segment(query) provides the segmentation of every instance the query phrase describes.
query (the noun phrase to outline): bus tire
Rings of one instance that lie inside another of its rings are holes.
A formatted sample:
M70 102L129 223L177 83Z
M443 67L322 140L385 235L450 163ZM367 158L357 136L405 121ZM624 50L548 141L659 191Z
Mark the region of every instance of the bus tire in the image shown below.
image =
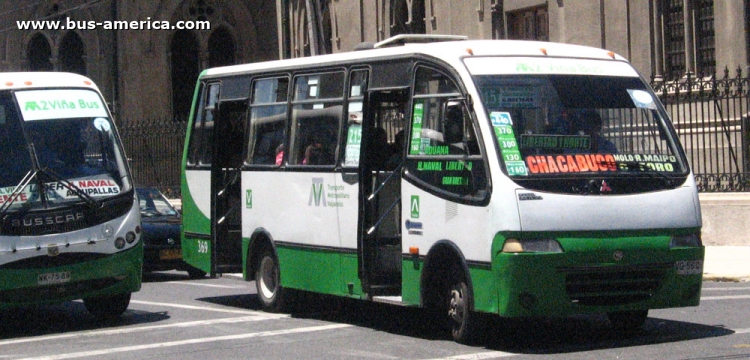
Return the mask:
M607 314L609 322L615 330L628 332L640 329L643 325L648 316L648 310L635 310L633 311L624 311L612 312Z
M131 293L125 293L123 294L118 294L109 296L85 298L83 299L84 305L89 312L98 319L103 320L107 320L116 318L123 314L128 308L131 296Z
M470 310L473 300L466 281L460 276L454 276L454 280L450 282L450 289L447 300L447 311L449 326L453 340L462 344L469 344L473 343L477 336L477 323L476 315Z
M283 310L284 290L280 284L280 276L278 260L271 247L264 247L258 259L255 275L256 288L258 297L261 303L263 310L269 312L279 312Z

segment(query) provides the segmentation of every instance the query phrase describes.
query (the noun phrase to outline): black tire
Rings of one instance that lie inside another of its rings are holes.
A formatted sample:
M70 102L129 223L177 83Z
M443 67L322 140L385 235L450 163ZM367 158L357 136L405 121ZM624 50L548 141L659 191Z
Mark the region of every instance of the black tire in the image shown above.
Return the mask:
M191 267L186 268L188 269L186 270L188 274L190 279L198 279L203 278L208 274L204 271L200 269L191 266Z
M269 312L281 312L284 308L284 290L280 284L280 276L278 259L270 248L265 247L258 259L255 275L256 288L258 297L261 303L263 310Z
M637 310L633 311L623 311L608 313L608 318L611 325L615 330L627 332L637 330L641 328L645 322L648 316L648 310Z
M471 310L473 303L473 298L464 279L457 278L451 282L447 300L447 312L449 325L453 340L462 344L473 344L477 337L477 317Z
M131 296L131 293L126 293L124 294L119 294L110 296L102 297L84 298L83 301L86 308L92 315L101 320L108 320L116 318L122 315L128 308Z

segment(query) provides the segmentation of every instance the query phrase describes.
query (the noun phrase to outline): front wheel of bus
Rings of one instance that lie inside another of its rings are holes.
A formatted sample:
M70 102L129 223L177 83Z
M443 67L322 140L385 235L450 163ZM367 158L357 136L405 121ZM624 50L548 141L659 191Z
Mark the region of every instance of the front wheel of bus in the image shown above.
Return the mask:
M266 248L260 256L255 276L257 293L264 310L270 312L278 312L282 310L283 304L283 289L280 284L280 279L278 261L272 250Z
M123 294L119 294L110 296L87 298L82 299L87 310L98 319L105 320L113 319L124 313L129 305L131 293L127 293Z
M619 331L633 331L641 328L648 316L648 310L637 310L635 311L626 311L612 312L607 314L610 323L613 328Z
M450 291L447 301L447 311L452 337L457 343L468 344L474 341L477 335L477 321L476 316L471 310L472 297L465 280L457 278L451 282Z

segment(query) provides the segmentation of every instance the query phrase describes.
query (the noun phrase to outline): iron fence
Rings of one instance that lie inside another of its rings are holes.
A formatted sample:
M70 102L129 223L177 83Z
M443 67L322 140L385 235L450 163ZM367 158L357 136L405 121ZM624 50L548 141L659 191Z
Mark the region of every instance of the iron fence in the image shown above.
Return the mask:
M739 192L750 191L750 141L748 132L750 128L750 79L738 69L735 76L730 76L729 70L725 68L723 77L696 77L688 75L677 81L672 82L652 81L652 86L668 112L684 147L701 192ZM157 187L169 196L180 197L180 166L186 131L186 123L166 118L143 121L123 121L119 126L125 149L129 159L136 185Z
M736 76L730 76L730 71L726 68L722 77L696 77L689 74L679 80L670 82L652 81L652 86L669 113L690 162L700 192L741 192L750 190L750 172L748 148L748 122L750 99L748 92L750 88L750 78L744 77L741 69L737 69Z
M186 122L174 122L171 118L140 121L123 121L118 125L124 148L129 161L136 186L158 187L166 196L174 198L180 197L180 171L183 148L186 131Z

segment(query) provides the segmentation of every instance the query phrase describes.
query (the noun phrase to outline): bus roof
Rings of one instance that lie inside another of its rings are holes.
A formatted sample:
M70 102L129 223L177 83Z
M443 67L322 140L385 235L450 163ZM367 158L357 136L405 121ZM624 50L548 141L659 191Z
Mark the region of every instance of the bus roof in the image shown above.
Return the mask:
M450 41L407 43L402 45L333 54L290 59L269 61L213 68L204 71L200 77L216 77L226 75L235 75L250 72L289 68L311 65L334 65L338 63L362 60L376 60L420 54L442 59L452 64L456 64L463 58L475 56L514 56L608 60L627 61L624 57L607 50L586 46L547 42L514 40L458 40Z
M54 87L79 87L90 88L97 91L99 90L92 80L84 76L78 74L63 72L0 72L0 90L45 88Z

